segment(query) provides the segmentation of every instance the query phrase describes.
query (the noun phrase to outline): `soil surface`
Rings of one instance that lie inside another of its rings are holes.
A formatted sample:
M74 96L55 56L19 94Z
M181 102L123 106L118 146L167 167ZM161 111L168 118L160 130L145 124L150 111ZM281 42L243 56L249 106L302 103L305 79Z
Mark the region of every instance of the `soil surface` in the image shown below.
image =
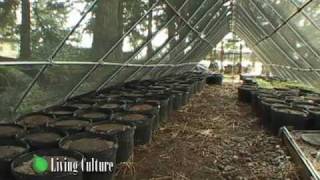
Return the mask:
M80 116L84 118L93 119L104 118L108 115L107 114L100 112L87 112L80 115Z
M67 141L63 146L64 149L66 149L78 151L84 153L89 153L100 152L108 150L112 148L114 144L113 142L102 139L96 138L83 138L77 140Z
M6 158L4 159L10 159L22 153L27 149L19 146L13 146L9 145L11 146L0 146L0 158L2 159Z
M90 128L90 130L91 132L104 133L102 132L106 133L119 132L123 132L130 127L125 125L119 124L115 124L117 123L111 124L111 123L109 124L105 124L95 125Z
M237 180L253 179L257 180L264 179L297 179L296 170L294 165L290 157L286 152L286 148L282 145L281 139L273 136L266 132L260 127L257 117L253 115L250 106L237 101L237 87L227 84L222 86L206 86L202 93L195 95L187 105L177 112L173 113L170 117L171 120L155 133L152 144L143 146L135 147L134 159L133 163L127 163L120 166L117 179L125 179L120 177L127 179L137 179L141 180L145 179L160 180L215 180L224 179Z
M18 124L25 127L30 128L32 128L40 126L47 125L49 123L54 122L54 119L51 118L47 116L43 115L32 115L25 117L17 122L17 124Z
M77 120L62 120L60 121L55 122L52 126L59 127L57 128L76 129L80 129L85 127L91 123L89 121Z
M0 137L12 137L16 135L21 134L24 130L22 128L8 125L9 126L0 126Z
M134 105L128 109L130 110L128 111L139 111L137 112L144 111L148 111L153 109L153 106L151 105L146 104L142 104L140 105Z
M40 132L38 133L34 133L26 135L25 138L26 139L30 141L37 142L46 143L55 142L62 138L62 136L56 133L48 132Z
M145 116L141 114L131 114L124 116L125 121L126 120L133 121L139 121L145 119Z

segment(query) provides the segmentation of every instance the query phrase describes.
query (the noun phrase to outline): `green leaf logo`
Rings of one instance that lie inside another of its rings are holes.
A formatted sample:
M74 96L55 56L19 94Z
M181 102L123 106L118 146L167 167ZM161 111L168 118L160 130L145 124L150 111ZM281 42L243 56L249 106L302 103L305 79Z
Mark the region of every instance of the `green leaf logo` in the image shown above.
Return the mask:
M47 171L49 167L48 162L45 158L35 155L34 156L34 157L32 161L32 167L35 172L39 174L41 174Z

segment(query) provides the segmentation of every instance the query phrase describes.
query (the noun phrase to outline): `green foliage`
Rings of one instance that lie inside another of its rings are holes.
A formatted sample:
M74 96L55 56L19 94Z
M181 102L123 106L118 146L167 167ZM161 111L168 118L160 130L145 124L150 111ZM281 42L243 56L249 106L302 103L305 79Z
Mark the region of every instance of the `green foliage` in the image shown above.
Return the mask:
M65 23L67 19L68 14L70 11L71 6L72 8L72 3L67 1L62 3L61 1L55 0L38 0L33 3L32 10L34 18L32 22L32 47L34 58L46 58L52 53L55 48L67 34L71 29L67 28Z
M16 17L16 11L19 5L19 0L4 0L0 1L0 23L1 21L0 30L0 38L16 38L16 36L15 36L18 31L17 27L15 23Z
M296 88L300 89L309 90L317 92L319 92L320 91L312 87L299 82L293 81L286 81L270 80L266 80L259 78L257 79L256 80L258 84L260 86L258 87L270 89L275 88Z

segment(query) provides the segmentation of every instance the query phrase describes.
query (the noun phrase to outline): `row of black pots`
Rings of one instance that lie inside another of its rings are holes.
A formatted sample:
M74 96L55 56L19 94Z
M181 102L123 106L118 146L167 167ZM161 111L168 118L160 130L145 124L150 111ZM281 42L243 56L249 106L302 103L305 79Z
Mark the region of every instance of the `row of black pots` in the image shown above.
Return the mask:
M320 95L314 92L310 91L306 91L298 89L284 88L267 89L259 88L257 84L245 83L238 88L238 97L239 101L246 103L251 104L253 112L259 117L261 123L266 129L270 130L273 134L277 134L282 126L286 126L291 129L308 130L320 130Z
M0 179L34 180L52 179L71 180L112 179L113 175L113 171L106 173L89 173L83 172L78 169L76 172L38 174L33 172L30 164L34 158L35 155L47 157L67 157L73 160L78 161L94 158L100 161L106 161L111 162L115 165L126 161L132 157L134 145L141 145L151 142L153 131L157 130L161 124L170 120L169 116L174 111L187 104L193 94L197 93L205 86L206 74L187 73L175 78L171 77L167 77L157 81L151 80L130 82L120 86L105 89L99 92L94 92L84 95L72 98L64 104L49 107L42 111L25 115L18 118L15 124L4 124L0 125L0 148L11 145L23 147L24 151L18 153L13 157L9 158L4 155L0 158ZM99 147L99 144L90 144L98 141L97 139L108 141L110 146L103 145L104 148L109 147L101 152L95 152L89 148ZM79 144L69 145L73 142L77 142Z

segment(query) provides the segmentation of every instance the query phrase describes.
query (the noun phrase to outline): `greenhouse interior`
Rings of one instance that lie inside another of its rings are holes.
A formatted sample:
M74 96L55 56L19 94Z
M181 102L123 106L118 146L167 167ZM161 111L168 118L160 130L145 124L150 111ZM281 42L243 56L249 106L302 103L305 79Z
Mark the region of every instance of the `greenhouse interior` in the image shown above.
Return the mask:
M0 180L205 180L235 180L280 179L287 180L320 179L320 0L93 0L0 0L0 176Z

